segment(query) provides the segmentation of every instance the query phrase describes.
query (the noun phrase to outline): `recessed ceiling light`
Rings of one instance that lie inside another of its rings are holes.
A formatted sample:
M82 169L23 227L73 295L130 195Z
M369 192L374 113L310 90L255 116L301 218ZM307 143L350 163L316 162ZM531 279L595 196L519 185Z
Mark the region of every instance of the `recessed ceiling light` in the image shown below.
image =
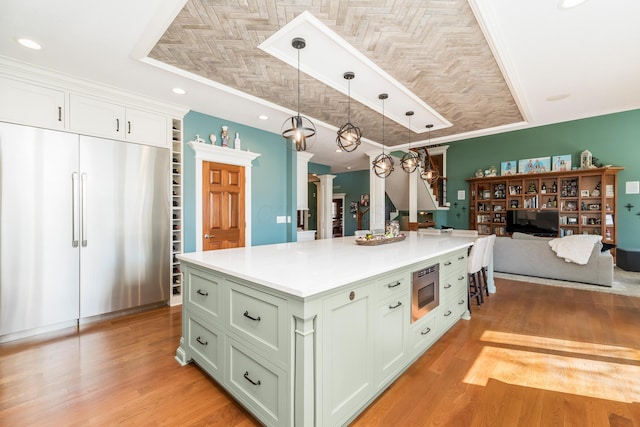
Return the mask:
M24 38L19 38L18 37L17 42L23 46L31 49L38 50L42 49L42 46L36 42L32 40Z
M268 120L269 118L268 116L264 115L260 115L257 117L261 120Z
M563 94L559 94L547 97L546 100L550 102L558 101L564 99L568 98L571 95L568 93L561 93Z
M337 149L335 150L337 153L341 153L343 151L341 149Z
M560 8L563 9L570 9L578 6L585 2L587 0L561 0L560 3Z
M347 166L346 168L347 170L351 170L353 168L351 166Z
M181 95L185 95L186 94L186 90L182 89L183 88L175 87L177 88L173 88L172 91L173 93Z

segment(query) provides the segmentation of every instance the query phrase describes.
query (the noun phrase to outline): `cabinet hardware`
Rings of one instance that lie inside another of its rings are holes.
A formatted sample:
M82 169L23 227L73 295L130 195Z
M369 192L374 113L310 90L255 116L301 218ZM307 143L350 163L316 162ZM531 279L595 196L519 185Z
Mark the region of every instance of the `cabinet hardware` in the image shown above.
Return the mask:
M448 283L445 285L444 284L444 289L448 289L452 287L452 285Z
M261 319L261 317L260 316L256 317L252 317L248 312L249 311L245 311L243 315L248 318L254 321L260 321Z
M449 310L448 309L446 313L444 313L444 316L447 317L451 315L453 313Z
M355 296L355 292L353 291L352 290L349 294L349 300L352 300L350 301L354 300Z
M421 331L421 335L424 335L422 336L426 335L431 332L431 330L428 326L426 330Z
M116 132L119 132L120 122L118 118L116 120Z
M451 261L448 261L444 263L444 266L450 266L452 264Z
M463 299L461 299L458 304L461 305L465 303L465 300Z
M465 256L460 256L459 255L458 260L464 260L465 258Z
M394 284L387 284L388 288L394 288L400 285L401 284L400 281L398 281Z
M129 121L127 122L128 126L128 132L126 133L131 134L131 121Z
M78 188L79 184L78 183L79 176L77 172L73 172L72 175L72 225L72 247L78 247L79 243L79 238L78 222L76 218L80 216L80 208L78 202L79 193Z
M401 306L402 304L402 302L398 301L396 305L393 306L389 305L389 309L395 309Z
M204 346L207 346L208 344L208 342L206 341L202 341L200 336L199 335L196 339L197 342Z
M58 109L58 121L61 122L62 120L62 107L59 106Z
M243 375L245 379L251 383L251 384L256 385L256 386L261 385L261 381L259 380L256 382L254 382L250 377L249 379L249 375L248 371L245 371L244 375Z
M197 292L200 295L204 296L208 296L208 292L205 292L200 289L198 289Z
M458 280L460 281L465 280L465 277L463 276L459 276Z

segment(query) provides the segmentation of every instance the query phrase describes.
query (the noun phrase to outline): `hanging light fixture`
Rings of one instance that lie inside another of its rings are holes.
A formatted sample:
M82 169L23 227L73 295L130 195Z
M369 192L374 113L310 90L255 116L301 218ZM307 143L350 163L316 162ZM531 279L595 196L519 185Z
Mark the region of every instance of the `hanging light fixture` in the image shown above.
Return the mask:
M408 173L412 173L417 169L419 162L419 157L417 153L411 149L411 118L415 113L412 111L408 111L404 114L409 117L409 147L408 152L404 154L401 160L401 166L404 171Z
M346 152L352 152L360 145L361 139L361 130L350 122L350 81L355 78L355 72L345 72L343 76L348 82L348 121L338 131L336 141L340 149Z
M422 166L422 170L421 177L422 179L431 183L438 177L439 173L436 169L432 168L431 160L430 156L428 152L428 148L431 139L430 134L433 124L429 124L425 126L428 130L428 142L427 147L423 147Z
M311 120L306 117L300 115L300 50L306 47L306 41L302 38L294 38L291 45L298 50L298 65L297 69L298 73L297 102L297 115L289 118L282 124L282 135L285 139L287 143L287 147L295 147L295 151L306 151L311 145L314 137L316 133L316 129Z
M388 98L388 94L380 94L378 98L382 100L382 153L376 157L372 163L374 172L377 176L381 178L385 178L389 176L394 169L394 162L392 158L387 154L385 154L384 149L385 146L384 123L385 116L384 111L384 100Z

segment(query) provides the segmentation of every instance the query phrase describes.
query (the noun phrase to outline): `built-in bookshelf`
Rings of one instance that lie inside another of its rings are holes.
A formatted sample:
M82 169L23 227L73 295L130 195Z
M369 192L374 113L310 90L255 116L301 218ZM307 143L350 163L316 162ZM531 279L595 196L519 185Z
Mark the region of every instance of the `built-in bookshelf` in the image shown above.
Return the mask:
M183 252L183 147L183 137L182 120L173 118L172 124L171 181L171 219L171 236L172 241L171 260L171 292L169 302L170 306L182 304L182 287L183 279L179 261L176 256Z

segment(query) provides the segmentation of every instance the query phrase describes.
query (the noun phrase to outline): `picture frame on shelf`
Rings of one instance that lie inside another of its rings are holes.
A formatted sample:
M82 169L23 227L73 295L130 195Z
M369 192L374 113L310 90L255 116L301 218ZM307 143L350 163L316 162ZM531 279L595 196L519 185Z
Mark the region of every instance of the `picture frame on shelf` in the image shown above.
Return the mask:
M589 190L581 190L580 193L581 197L589 197Z
M564 207L566 211L576 211L577 209L577 207L576 202L572 201L567 201Z
M567 171L572 169L572 157L569 153L569 155L560 155L552 157L552 171Z
M517 173L517 162L516 160L513 160L509 161L501 162L501 176L505 176L514 175Z
M567 217L567 224L570 224L574 225L578 223L578 218L576 217Z
M528 174L544 172L549 172L551 168L551 157L541 157L539 158L532 158L519 160L518 167L518 173Z

